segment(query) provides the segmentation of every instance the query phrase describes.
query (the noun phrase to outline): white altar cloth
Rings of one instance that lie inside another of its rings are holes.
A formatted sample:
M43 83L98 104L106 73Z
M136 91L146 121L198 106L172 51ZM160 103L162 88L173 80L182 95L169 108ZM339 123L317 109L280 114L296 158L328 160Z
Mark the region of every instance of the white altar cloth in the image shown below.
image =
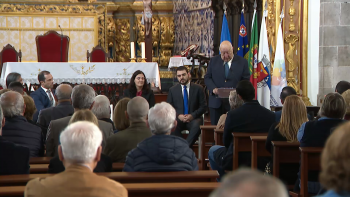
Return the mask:
M192 61L191 63L192 58L190 59L185 58L187 57L171 57L169 63L168 68L169 70L174 67L178 67L186 65L192 65ZM199 63L197 59L195 59L195 65L199 65Z
M63 82L67 82L80 84L82 83L91 84L108 83L106 84L121 83L129 83L133 73L137 70L143 71L149 83L154 83L156 87L160 87L160 78L158 66L157 62L141 63L120 62L86 63L79 63L59 62L55 63L51 62L48 63L44 62L8 62L3 65L0 82L4 88L7 75L12 72L19 72L25 83L38 84L38 73L44 70L48 71L53 75L54 83L59 84Z

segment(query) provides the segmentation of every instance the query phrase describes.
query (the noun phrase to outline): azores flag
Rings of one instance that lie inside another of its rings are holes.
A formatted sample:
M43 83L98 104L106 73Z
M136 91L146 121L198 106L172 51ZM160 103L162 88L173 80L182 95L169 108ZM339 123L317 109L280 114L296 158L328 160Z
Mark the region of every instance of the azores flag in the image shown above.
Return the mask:
M232 43L231 40L230 32L229 30L228 23L226 18L226 14L224 14L222 24L221 36L220 43L221 44L222 42L227 40L228 41L231 43Z
M243 10L241 13L241 20L239 34L238 44L237 55L238 55L245 58L246 59L248 59L249 46L248 41L247 31L246 29L244 17Z

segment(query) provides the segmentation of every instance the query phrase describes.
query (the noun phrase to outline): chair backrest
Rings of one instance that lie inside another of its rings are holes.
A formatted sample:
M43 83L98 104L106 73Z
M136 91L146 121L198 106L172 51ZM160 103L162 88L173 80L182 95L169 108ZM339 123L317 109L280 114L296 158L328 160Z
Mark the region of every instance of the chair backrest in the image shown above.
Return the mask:
M21 60L22 54L20 49L18 53L16 50L11 44L7 44L7 45L3 47L2 51L0 53L0 72L1 72L3 64L3 63L10 62L21 62Z
M271 157L271 154L266 150L265 145L267 138L267 136L250 136L251 142L251 151L252 149L251 158L251 168L253 169L257 169L258 165L258 158L261 157Z
M295 142L277 141L272 141L273 149L273 176L279 178L280 170L280 164L284 163L295 164L299 164L300 158L299 146L300 146L299 142Z
M215 145L223 145L223 134L224 130L222 129L214 129L214 135Z
M206 149L209 142L209 147L215 142L214 137L214 129L216 129L216 125L201 125L200 127L201 131L200 146L201 151L200 152L201 166L202 168L200 169L205 170L206 168L206 164L205 160L207 157L208 153L208 149Z
M105 50L100 46L95 46L92 50L90 54L88 49L87 52L87 62L108 62L109 54L105 52Z
M42 35L40 35L36 36L37 53L38 61L39 62L68 62L68 58L69 46L70 39L68 36L59 34L55 31L51 30ZM62 54L61 52L62 49Z

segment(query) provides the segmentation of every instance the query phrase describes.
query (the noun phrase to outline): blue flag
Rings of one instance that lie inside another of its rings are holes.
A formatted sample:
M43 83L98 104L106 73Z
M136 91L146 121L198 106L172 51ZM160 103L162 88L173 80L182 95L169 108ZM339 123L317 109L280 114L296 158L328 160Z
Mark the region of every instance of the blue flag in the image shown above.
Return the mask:
M238 55L245 58L246 59L248 59L249 45L248 39L247 32L244 19L244 15L242 11L241 14L241 20L239 34L238 44L237 55Z
M222 26L221 35L220 44L224 41L226 40L232 43L231 40L230 32L229 29L228 24L225 13L223 17Z

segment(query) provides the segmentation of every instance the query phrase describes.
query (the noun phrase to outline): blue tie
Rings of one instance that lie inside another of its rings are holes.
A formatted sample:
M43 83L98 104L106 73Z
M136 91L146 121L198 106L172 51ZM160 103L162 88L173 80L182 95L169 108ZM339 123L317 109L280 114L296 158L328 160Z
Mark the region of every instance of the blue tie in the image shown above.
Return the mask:
M186 85L184 85L183 93L184 97L183 95L184 99L184 114L188 114L188 94Z
M229 73L229 67L228 62L225 62L224 67L225 65L225 76L227 80Z

